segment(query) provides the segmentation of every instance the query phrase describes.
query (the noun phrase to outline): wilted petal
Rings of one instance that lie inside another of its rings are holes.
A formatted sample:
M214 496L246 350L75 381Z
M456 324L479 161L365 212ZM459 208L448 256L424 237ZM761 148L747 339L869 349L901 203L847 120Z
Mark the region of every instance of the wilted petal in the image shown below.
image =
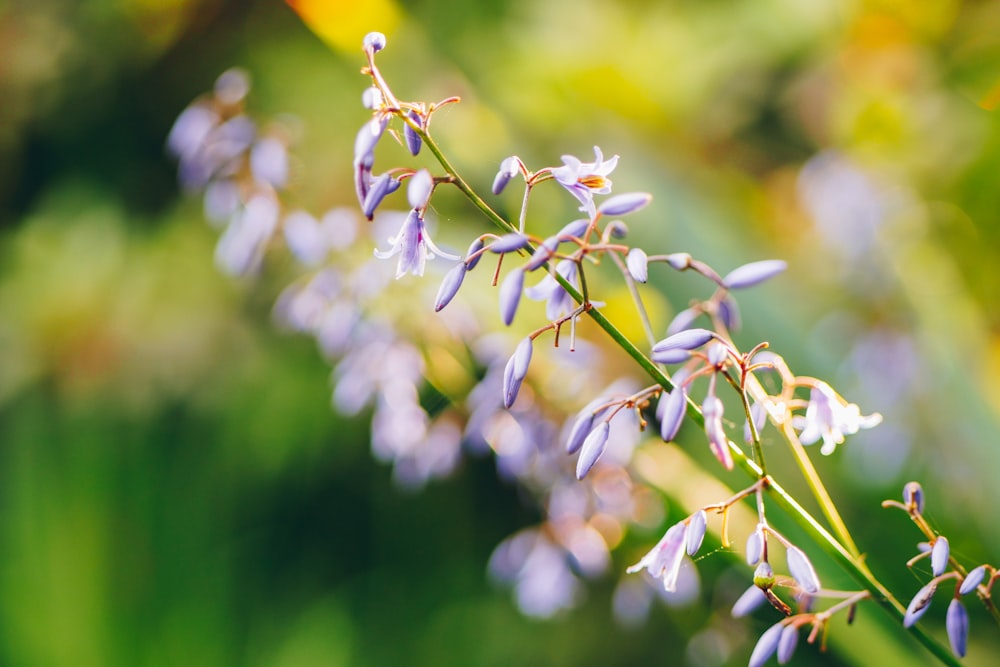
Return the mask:
M761 606L767 599L765 593L757 586L753 585L744 592L734 604L731 611L731 615L735 618L740 618L748 615Z
M687 554L693 556L699 549L703 541L707 527L707 516L705 511L702 510L691 516L686 535L686 550Z
M404 138L408 149L414 157L419 154L422 146L422 139L413 128L409 124L404 122ZM423 130L423 120L419 113L413 110L407 112L407 117L415 123L419 127Z
M662 439L666 442L670 442L674 440L681 426L687 405L686 394L682 387L676 386L671 392L664 392L660 400L664 404L660 431Z
M504 324L509 326L512 322L518 306L523 288L524 276L524 271L520 268L516 268L510 272L501 285L499 292L499 301L501 317Z
M959 595L965 595L973 591L982 581L985 575L986 571L985 565L980 565L968 573L962 582L959 588Z
M465 264L460 262L448 272L443 280L438 292L435 303L435 311L437 312L441 310L454 298L461 286L467 269Z
M493 242L488 248L495 253L505 253L517 251L527 246L529 242L529 238L525 235L520 233L511 233L500 237Z
M785 664L791 659L797 644L799 632L798 627L790 623L785 625L778 640L777 649L777 659L779 664Z
M949 541L944 536L938 536L935 541L932 547L931 555L932 573L934 577L943 574L948 563L950 552Z
M631 249L627 256L626 262L629 272L634 280L641 283L646 283L648 279L648 263L647 254L640 248L636 247Z
M904 615L903 624L905 628L911 627L929 608L931 600L936 591L937 583L933 580L920 589L909 604Z
M728 289L739 289L754 286L786 270L788 264L782 260L765 260L746 264L733 270L722 280Z
M778 643L784 629L784 624L779 622L771 627L762 634L752 652L749 660L748 667L761 667L767 662L777 649Z
M815 571L810 561L801 550L796 547L789 547L786 552L786 559L790 574L798 583L801 588L808 593L817 593L820 589L820 584Z
M639 210L647 205L652 200L652 194L639 192L637 193L629 193L618 195L611 197L601 204L598 209L601 214L608 216L614 216L625 215Z
M677 349L693 350L704 345L716 337L715 333L709 330L698 328L693 329L688 329L672 335L656 343L653 347L653 353L664 352Z
M503 382L504 406L509 409L515 401L521 385L526 375L530 362L533 350L531 337L526 337L521 341L505 367Z
M581 449L576 468L576 476L578 480L582 480L589 472L603 454L607 447L610 429L610 425L607 421L603 421L588 435L583 444Z
M427 204L434 186L433 178L428 170L422 169L414 174L410 179L407 191L408 200L412 208L419 209L424 208Z
M964 657L966 653L969 627L969 621L967 612L964 606L960 600L956 598L951 600L946 617L946 629L953 652L960 657Z

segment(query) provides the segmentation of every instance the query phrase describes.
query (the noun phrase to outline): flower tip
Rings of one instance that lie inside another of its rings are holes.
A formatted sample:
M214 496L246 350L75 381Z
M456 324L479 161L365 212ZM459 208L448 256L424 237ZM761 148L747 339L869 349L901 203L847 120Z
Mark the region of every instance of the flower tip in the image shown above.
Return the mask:
M576 476L578 480L582 480L590 471L606 450L610 431L610 427L608 421L604 421L588 435L582 446L576 469Z
M460 262L448 272L443 280L436 298L434 310L438 312L450 303L461 287L467 269L464 262Z
M723 284L730 289L739 289L751 287L761 283L781 273L787 269L787 262L780 260L764 260L746 264L739 267L730 272L723 280Z
M650 193L639 192L635 193L629 193L613 196L602 203L598 210L602 215L609 216L617 216L624 215L635 212L643 208L651 201L652 197Z
M363 40L363 50L367 52L376 53L382 50L386 47L386 38L384 34L380 32L375 31L367 33Z
M963 657L966 655L969 626L968 614L964 606L961 601L956 598L951 600L946 617L946 629L953 652L959 657Z
M642 248L635 247L630 250L627 256L626 261L627 267L633 279L641 283L646 283L648 279L648 256Z

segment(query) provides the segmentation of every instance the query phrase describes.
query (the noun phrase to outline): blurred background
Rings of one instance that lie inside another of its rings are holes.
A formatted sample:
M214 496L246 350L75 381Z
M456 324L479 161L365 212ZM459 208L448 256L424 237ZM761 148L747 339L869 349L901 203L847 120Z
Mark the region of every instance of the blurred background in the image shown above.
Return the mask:
M146 0L13 2L0 3L0 665L741 665L772 615L734 623L725 609L749 580L745 566L720 549L699 561L701 593L684 608L659 605L639 624L612 615L612 597L619 574L658 539L663 525L627 538L608 575L590 583L581 603L546 620L528 619L486 572L495 545L540 517L526 493L499 479L490 457L468 457L451 476L416 491L395 484L391 468L372 459L366 413L347 419L330 409L330 367L309 338L284 334L272 325L271 304L297 271L287 256L268 261L258 278L226 278L212 263L218 232L205 223L199 199L182 193L164 143L175 117L228 67L241 66L253 80L249 108L295 128L289 199L310 211L354 204L350 165L355 134L363 121L360 37L377 28L389 36L380 63L399 97L428 101L461 94L463 102L434 117L436 137L471 182L485 191L501 159L516 152L532 167L558 164L559 155L621 154L615 191L649 190L656 199L630 226L633 240L654 252L688 251L722 271L759 258L787 258L788 273L742 297L743 345L766 339L800 373L825 378L848 399L886 416L882 427L851 438L832 458L815 458L873 570L906 600L928 579L926 566L905 569L920 536L904 515L877 507L912 478L925 484L929 515L967 566L1000 559L1000 535L996 530L1000 348L1000 6L995 3L789 0L695 2L522 0L457 5L440 0L295 3L316 30L277 0ZM862 608L855 628L835 627L830 654L800 646L796 664L931 664L926 654L872 606ZM705 288L693 279L654 271L650 298L657 330ZM456 248L488 228L458 200L441 204L439 234ZM982 609L972 608L969 665L992 664L1000 634ZM574 207L556 197L539 205L540 222L559 228ZM923 622L943 638L944 595ZM774 455L772 465L800 492L795 471ZM851 586L829 563L816 563L836 584ZM365 256L383 238L360 241ZM683 508L684 490L668 490Z

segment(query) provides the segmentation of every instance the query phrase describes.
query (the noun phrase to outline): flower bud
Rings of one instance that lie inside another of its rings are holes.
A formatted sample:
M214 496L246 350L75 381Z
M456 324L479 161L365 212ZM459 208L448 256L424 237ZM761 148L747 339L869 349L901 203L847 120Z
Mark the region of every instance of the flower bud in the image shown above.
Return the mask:
M929 607L933 596L935 594L937 585L936 581L932 581L920 589L909 604L904 615L903 624L904 628L908 628L915 624L926 611Z
M653 353L664 352L677 349L688 350L693 350L704 345L716 337L715 333L706 329L697 328L682 331L658 342L653 347Z
M685 270L690 267L692 258L690 254L686 253L674 253L666 256L666 260L669 265L676 270L680 271Z
M794 653L797 643L799 634L798 627L788 622L784 627L779 638L777 646L777 659L778 663L783 665L789 661Z
M524 270L530 272L542 267L555 253L559 245L559 241L557 237L549 237L539 244L527 262L523 266Z
M788 264L782 260L765 260L745 264L731 271L723 280L723 284L730 289L738 289L751 287L761 283L785 271Z
M788 548L786 552L786 559L790 574L798 583L801 588L808 593L816 594L820 589L820 584L815 571L810 561L801 550L794 546Z
M409 124L404 122L404 126L403 130L405 142L409 151L414 156L418 155L422 146L422 138ZM407 117L422 129L424 128L423 119L418 112L412 110L407 113Z
M683 388L676 385L672 392L664 392L661 396L660 401L664 406L662 415L660 432L662 439L666 442L670 442L675 439L683 420L687 403L686 394Z
M452 300L459 290L462 284L467 268L463 262L460 262L448 272L442 282L437 295L434 308L436 312L440 312Z
M367 52L376 53L385 48L386 44L386 38L384 34L380 32L371 32L366 34L363 40L363 50Z
M766 595L760 587L753 585L746 590L734 604L731 611L732 618L741 618L748 615L761 606L767 599Z
M761 590L767 590L774 586L775 580L773 569L767 561L761 561L757 566L754 573L753 580L754 586Z
M434 181L429 171L425 169L421 169L414 174L410 179L407 191L408 200L412 208L419 209L426 207L434 187Z
M381 92L376 86L371 86L363 91L362 96L362 104L364 108L372 110L379 109L383 103L383 97Z
M758 524L754 532L749 537L746 544L746 560L749 565L754 565L759 562L763 553L765 542L765 538L762 526Z
M529 366L532 354L532 341L530 337L526 337L521 341L505 367L503 382L504 407L509 409L514 403Z
M494 241L489 247L490 251L499 254L517 251L525 247L529 244L529 239L526 235L519 233L510 233L502 236Z
M689 351L682 349L672 349L659 352L655 350L651 353L651 358L655 363L668 364L683 363L689 359L691 355Z
M466 255L466 265L468 270L471 271L479 262L483 254L476 254L484 248L485 244L482 238L476 238L470 245ZM470 260L472 256L476 256Z
M626 261L627 267L633 279L641 283L646 283L648 279L648 260L647 255L641 248L635 247L630 250L627 256Z
M520 268L516 268L510 272L501 285L499 293L499 302L501 317L504 324L509 326L512 322L518 306L523 288L524 278L524 271Z
M703 541L707 528L707 514L703 509L691 516L686 535L686 551L689 556L693 556L699 549Z
M968 614L962 602L958 598L953 598L950 602L946 617L946 629L953 652L959 657L964 657L966 653L969 628L969 623Z
M741 324L740 310L736 301L728 293L719 301L717 313L719 318L727 329L731 331L735 331L739 329Z
M975 590L982 581L985 575L986 569L984 565L980 565L969 572L964 579L961 584L958 591L959 595L965 595Z
M908 509L914 510L918 513L922 513L924 508L924 494L921 486L918 482L912 481L904 485L903 494L903 500Z
M492 191L494 195L499 195L506 187L511 179L520 172L520 165L519 161L514 155L504 159L501 163L492 185Z
M370 184L362 206L362 212L368 221L372 221L376 209L387 195L397 190L400 186L400 181L394 178L388 173L384 173L375 178Z
M748 667L762 667L770 658L775 652L784 628L782 623L780 622L772 626L762 634L754 648L749 659Z
M578 480L582 480L589 472L606 450L610 429L608 421L602 421L586 438L582 446L576 469L576 476Z
M637 193L629 193L618 195L611 197L602 203L598 210L602 215L611 216L616 216L625 215L639 210L647 205L652 200L652 194L639 192Z
M590 221L586 219L578 219L567 224L556 234L560 241L564 241L573 238L582 238L590 225Z
M948 564L950 549L948 540L943 536L938 536L934 542L931 552L931 557L932 573L935 577L943 574Z

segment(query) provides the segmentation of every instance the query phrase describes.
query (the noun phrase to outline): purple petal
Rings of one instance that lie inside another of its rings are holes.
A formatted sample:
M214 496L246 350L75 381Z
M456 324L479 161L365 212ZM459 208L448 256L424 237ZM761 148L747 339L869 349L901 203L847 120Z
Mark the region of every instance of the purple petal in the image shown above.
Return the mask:
M512 156L502 161L498 172L492 185L492 191L494 195L499 195L506 187L511 179L519 173L520 169L519 162L516 157Z
M681 349L672 349L660 352L653 351L651 358L654 362L664 364L671 364L682 363L688 360L692 354L689 351Z
M521 341L505 367L504 376L504 406L509 409L514 403L529 366L532 354L532 341L530 337L526 337Z
M489 246L490 250L495 253L504 253L517 251L527 246L529 242L529 238L523 234L519 233L511 233L500 237Z
M734 269L722 280L728 289L740 289L754 286L771 278L781 273L787 269L787 263L782 260L765 260L746 264Z
M675 387L673 391L665 394L660 398L664 403L663 415L661 421L661 437L666 442L670 442L675 439L683 420L687 403L685 391L680 387Z
M693 515L688 525L688 530L686 534L686 551L688 555L693 556L699 549L703 541L707 527L707 515L705 511L701 510Z
M648 279L648 261L647 254L640 248L632 248L627 255L626 263L629 272L635 281L642 283L646 283Z
M819 580L811 563L802 551L796 547L789 547L786 553L786 559L790 574L807 593L817 593L820 588Z
M653 347L653 353L668 351L678 349L689 350L693 350L704 345L716 337L715 333L705 329L697 328L682 331L658 342Z
M909 604L904 615L903 624L904 628L908 628L915 624L924 613L929 609L931 600L936 591L937 583L933 580L920 589Z
M417 209L424 208L427 204L434 187L434 181L429 171L425 169L421 169L411 177L407 192L408 200L411 207Z
M533 271L543 266L554 254L559 244L559 239L554 236L546 239L540 244L537 247L530 258L524 265L525 271Z
M677 313L668 326L666 333L671 336L681 331L687 330L701 312L694 308L688 308Z
M577 418L574 423L567 441L566 448L567 454L574 454L581 448L586 438L593 429L593 425L597 415L591 410L584 409Z
M775 652L784 628L784 624L780 622L771 627L762 634L752 652L749 660L748 667L762 667L770 658Z
M516 268L510 272L501 285L499 293L499 301L501 317L504 324L509 326L512 322L518 306L523 288L524 278L524 271L520 268Z
M408 149L413 156L417 156L421 150L422 144L422 140L420 136L408 123L404 123L404 138ZM416 111L410 110L406 116L420 127L423 128L423 119Z
M952 599L947 610L946 621L946 629L953 652L959 657L964 657L966 653L969 627L969 621L967 612L964 606L959 599Z
M739 329L741 324L741 320L739 308L736 301L731 295L727 294L720 301L718 305L718 316L727 329L731 331L735 331Z
M608 421L604 421L587 436L582 446L576 469L576 476L578 480L582 480L589 472L599 459L606 449L609 437L610 427Z
M373 161L373 151L377 143L381 137L386 127L386 120L378 118L373 118L361 128L356 138L354 150L354 159L355 165L361 164L365 164L370 167Z
M790 623L785 625L778 640L777 649L777 659L779 664L785 664L791 659L797 644L799 633L798 628Z
M652 194L639 192L637 193L628 193L614 196L604 201L598 209L601 214L608 216L614 216L625 215L639 210L647 205L652 200Z
M986 569L984 565L980 565L968 573L962 582L959 588L959 595L965 595L975 590L982 581L985 575Z
M392 193L400 187L400 181L394 178L388 173L384 173L375 178L370 184L362 206L362 212L368 221L372 221L376 209L387 195Z
M943 574L948 563L950 552L949 541L944 536L938 536L935 541L932 547L931 555L932 573L935 577Z
M758 434L759 435L765 424L767 413L763 406L759 403L754 403L750 409L752 420ZM749 425L749 421L746 421L744 427L744 440L749 444L752 440L752 436Z
M448 305L457 293L461 286L467 269L466 265L460 262L448 272L443 280L436 298L434 310L438 312Z

